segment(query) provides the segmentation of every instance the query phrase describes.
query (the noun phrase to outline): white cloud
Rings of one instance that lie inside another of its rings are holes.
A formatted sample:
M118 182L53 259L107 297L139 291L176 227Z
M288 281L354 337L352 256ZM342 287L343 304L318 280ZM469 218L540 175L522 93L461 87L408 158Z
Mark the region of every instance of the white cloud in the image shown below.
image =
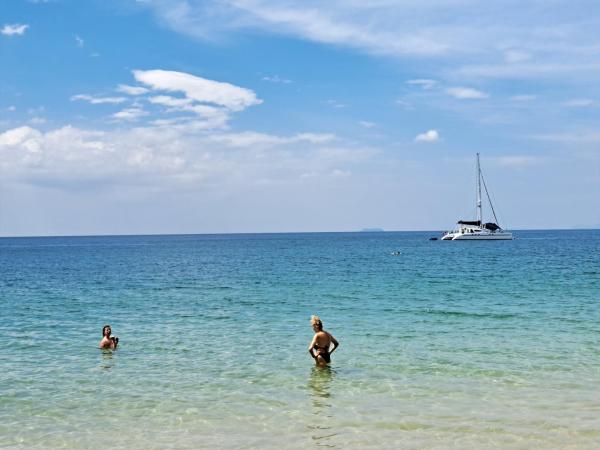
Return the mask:
M163 95L159 96L154 96L149 98L148 101L154 104L158 104L175 108L182 108L187 107L193 104L195 102L191 99L187 98L179 98Z
M415 141L418 142L435 142L439 140L439 134L437 130L429 130L425 132L420 134L419 134L415 137Z
M13 179L33 184L53 184L65 189L76 189L82 181L100 185L143 184L166 188L191 182L196 187L198 182L209 179L218 185L225 179L236 180L246 187L259 179L278 179L283 182L299 178L303 173L312 172L342 176L355 164L360 164L376 155L372 149L345 147L328 147L336 138L330 134L301 133L288 136L276 136L254 132L236 133L196 133L180 127L163 127L145 126L107 131L87 130L66 126L43 133L27 125L0 133L0 169Z
M80 100L81 101L86 101L92 104L119 104L125 102L127 99L123 97L97 97L86 94L79 94L71 97L71 100L74 101Z
M425 90L429 90L433 88L437 83L437 81L436 80L428 79L414 79L406 81L407 84L412 85L420 86L421 88Z
M188 98L203 103L209 103L224 107L232 111L240 111L250 106L262 103L262 100L258 99L253 91L227 83L215 81L199 77L186 73L173 71L159 70L134 70L133 73L137 81L151 87L153 90L173 92L181 92Z
M28 28L29 28L29 24L5 24L1 30L0 28L0 33L3 35L10 36L19 35L23 35Z
M580 99L572 99L563 103L563 106L570 107L587 107L592 106L597 102L593 101L595 100L582 98Z
M10 112L12 112L16 111L16 106L12 105L6 108L6 110Z
M17 146L29 141L34 141L42 135L38 131L28 126L23 126L21 127L15 128L4 132L0 134L0 148L5 147Z
M120 120L131 121L135 121L142 117L147 116L149 113L140 108L127 108L112 115L113 118Z
M191 1L187 2L160 2L147 5L157 10L160 20L175 30L204 39L213 39L219 32L228 29L266 29L272 32L295 36L317 42L354 47L372 53L398 55L427 55L443 53L447 50L451 38L446 39L438 37L435 29L415 27L407 29L410 22L407 18L398 18L396 12L391 10L389 2L385 7L372 1L373 7L355 2L332 1L326 3L282 1L242 0L227 3ZM391 27L384 22L395 22L395 26ZM393 13L386 16L386 11Z
M484 99L489 97L489 95L481 91L475 89L464 87L454 87L446 89L446 93L458 99Z
M84 41L80 36L76 35L74 36L76 43L77 47L83 48L84 46Z
M133 86L121 84L117 86L117 91L120 92L135 96L141 95L149 92L149 89L139 86Z
M336 139L335 135L331 134L305 133L300 133L288 137L284 137L256 132L243 132L237 133L218 134L212 135L209 139L214 142L224 143L229 146L236 147L269 147L277 145L284 145L304 142L314 144L324 144L332 141Z
M208 40L215 40L232 33L246 33L258 30L264 33L284 35L332 46L351 48L367 53L405 59L426 58L439 61L440 76L452 77L460 75L472 77L513 78L556 78L568 73L576 76L561 79L566 83L575 82L580 78L590 79L597 70L599 15L588 14L583 21L570 1L558 0L544 3L544 14L540 14L539 3L510 0L495 3L469 0L375 0L367 2L354 0L304 0L237 0L225 2L217 0L162 0L138 2L154 11L159 21L177 32Z
M199 103L189 98L181 98L163 95L149 97L148 100L151 104L166 106L166 112L186 112L195 114L204 120L202 128L221 128L225 127L229 118L229 113L226 109ZM201 123L197 122L193 123L184 117L178 121L181 124L187 121L186 127L193 126L197 127Z
M290 84L292 81L288 79L282 78L277 75L273 75L275 76L266 76L262 78L262 80L274 83Z
M37 125L46 123L47 121L45 118L41 117L32 117L29 122L32 124Z

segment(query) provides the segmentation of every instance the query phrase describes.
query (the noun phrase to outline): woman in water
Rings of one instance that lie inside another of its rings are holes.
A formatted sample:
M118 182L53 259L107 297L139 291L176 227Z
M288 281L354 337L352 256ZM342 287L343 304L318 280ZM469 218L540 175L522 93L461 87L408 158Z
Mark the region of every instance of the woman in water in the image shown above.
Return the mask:
M104 349L116 349L120 338L111 336L111 329L110 325L104 325L102 332L103 336L101 342L100 340L99 348Z
M338 341L328 332L323 330L323 325L321 319L317 316L312 315L311 318L311 324L315 334L309 346L309 353L317 365L324 366L331 362L330 355L339 345ZM333 344L333 348L330 351L331 344Z

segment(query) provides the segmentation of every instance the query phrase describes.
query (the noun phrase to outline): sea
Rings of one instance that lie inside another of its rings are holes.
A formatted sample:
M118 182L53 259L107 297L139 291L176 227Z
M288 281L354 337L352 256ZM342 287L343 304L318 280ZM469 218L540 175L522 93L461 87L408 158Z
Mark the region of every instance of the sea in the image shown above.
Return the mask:
M515 231L516 240L472 242L431 241L434 232L391 232L8 238L0 238L0 448L7 449L308 449L312 448L347 449L595 449L600 448L600 230L562 230L558 231ZM317 368L307 350L313 334L309 319L314 313L322 319L325 327L340 343L328 368ZM121 342L115 351L98 349L104 324L110 324Z

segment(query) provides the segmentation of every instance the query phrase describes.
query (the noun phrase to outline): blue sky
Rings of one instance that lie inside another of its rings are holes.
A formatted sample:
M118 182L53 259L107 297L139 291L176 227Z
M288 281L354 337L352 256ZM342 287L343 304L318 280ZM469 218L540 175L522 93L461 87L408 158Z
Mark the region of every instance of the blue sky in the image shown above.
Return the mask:
M0 5L0 235L28 235L314 231L350 231L373 227L395 230L442 230L474 214L474 153L481 152L483 169L503 225L509 229L600 227L600 86L600 17L596 1L505 1L498 5L472 0L273 1L121 0L87 1L11 0Z

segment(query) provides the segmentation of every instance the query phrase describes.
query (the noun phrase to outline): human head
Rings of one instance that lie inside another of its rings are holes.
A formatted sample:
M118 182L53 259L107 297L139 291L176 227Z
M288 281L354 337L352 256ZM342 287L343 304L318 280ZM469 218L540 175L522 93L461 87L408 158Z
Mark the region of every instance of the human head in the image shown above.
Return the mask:
M106 336L110 337L111 331L111 326L107 324L107 325L104 326L102 330L102 336Z
M311 318L311 324L314 330L320 331L323 329L323 325L321 320L318 316L314 315L312 315Z

